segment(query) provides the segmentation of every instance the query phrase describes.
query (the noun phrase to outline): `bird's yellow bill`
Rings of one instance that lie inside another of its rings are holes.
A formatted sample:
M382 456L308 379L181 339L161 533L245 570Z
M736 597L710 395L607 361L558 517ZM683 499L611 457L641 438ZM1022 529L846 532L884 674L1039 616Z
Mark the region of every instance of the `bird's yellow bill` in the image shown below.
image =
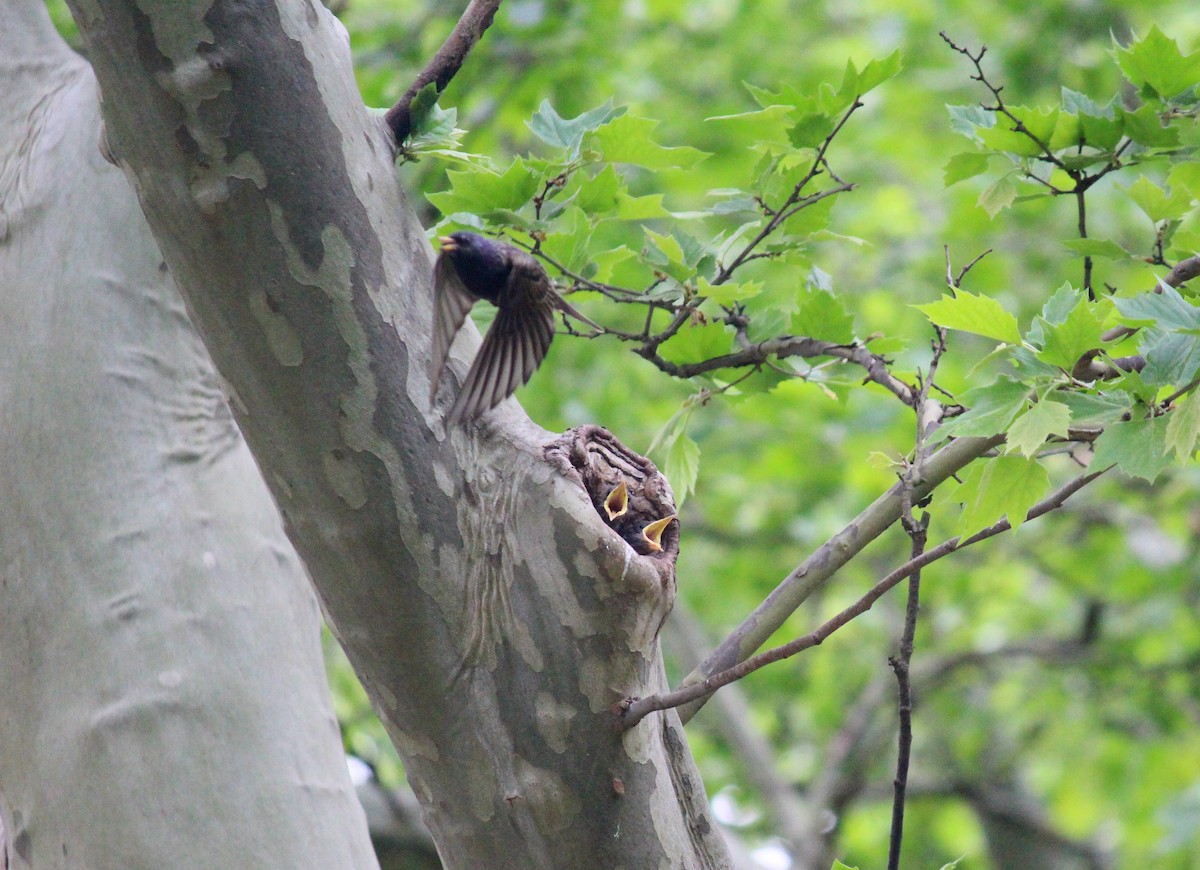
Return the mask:
M457 246L456 241L450 236L439 237L439 246L442 251L454 251Z
M642 534L650 549L655 552L662 551L661 536L666 527L677 517L672 515L660 519L653 522L644 527Z
M626 483L623 479L610 493L605 500L604 507L609 520L612 521L622 516L627 512L628 504L628 496Z

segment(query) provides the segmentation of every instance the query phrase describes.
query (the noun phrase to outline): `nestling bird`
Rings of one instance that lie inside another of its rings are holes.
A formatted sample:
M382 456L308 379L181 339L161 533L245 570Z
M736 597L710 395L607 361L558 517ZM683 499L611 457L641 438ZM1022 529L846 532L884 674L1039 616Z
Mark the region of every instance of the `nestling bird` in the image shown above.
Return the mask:
M603 503L603 508L609 525L638 553L646 555L663 551L662 535L671 522L678 518L672 514L645 524L645 518L630 516L630 499L628 487L623 478L609 493Z
M466 377L447 418L447 428L489 410L526 383L546 355L554 333L554 314L558 310L597 329L602 328L576 310L556 292L547 273L533 256L507 244L491 240L470 232L457 232L440 239L440 252L434 267L435 304L432 352L430 363L430 401L432 405L451 345L473 304L481 298L494 304L499 311Z

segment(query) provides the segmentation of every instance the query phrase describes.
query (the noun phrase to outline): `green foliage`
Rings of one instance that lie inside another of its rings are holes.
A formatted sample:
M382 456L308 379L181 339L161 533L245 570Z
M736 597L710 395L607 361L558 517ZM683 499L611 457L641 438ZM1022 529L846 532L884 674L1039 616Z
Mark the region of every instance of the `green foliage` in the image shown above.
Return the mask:
M1015 344L1021 342L1016 318L1004 310L998 301L988 297L976 296L964 291L960 291L953 296L944 296L940 301L917 307L926 314L934 324L951 329L956 329Z
M958 486L951 489L946 496L948 500L963 504L956 533L964 539L1006 517L1015 530L1022 524L1029 509L1047 494L1050 482L1046 469L1037 460L1008 455L1001 455L985 462L976 464Z

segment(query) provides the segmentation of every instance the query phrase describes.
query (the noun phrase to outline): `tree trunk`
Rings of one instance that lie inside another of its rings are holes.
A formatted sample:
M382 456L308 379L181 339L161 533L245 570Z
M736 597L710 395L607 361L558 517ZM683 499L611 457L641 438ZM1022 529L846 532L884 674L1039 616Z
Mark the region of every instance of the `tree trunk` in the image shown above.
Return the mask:
M668 488L653 468L595 428L558 438L534 426L511 400L472 425L447 432L441 421L451 390L431 409L426 375L431 317L430 248L397 186L388 130L358 99L342 26L317 3L78 2L71 4L104 94L107 149L127 173L201 337L224 380L231 407L321 596L328 618L398 748L447 867L724 867L729 863L675 713L654 716L624 734L610 727L616 703L665 688L657 633L672 603L677 532L669 529L663 554L641 555L604 523L596 506L622 477L632 490L632 513L646 521L673 509ZM451 371L459 379L479 340L471 329L452 355Z
M100 157L98 91L91 70L62 43L40 3L7 1L0 4L0 389L0 825L9 844L0 866L119 868L212 867L370 867L375 860L341 749L321 658L317 604L254 464L124 176Z

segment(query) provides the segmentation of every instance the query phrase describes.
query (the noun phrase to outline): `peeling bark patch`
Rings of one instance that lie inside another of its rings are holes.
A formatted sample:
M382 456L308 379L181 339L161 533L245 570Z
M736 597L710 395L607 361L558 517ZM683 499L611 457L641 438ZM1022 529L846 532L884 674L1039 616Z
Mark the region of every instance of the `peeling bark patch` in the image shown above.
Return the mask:
M440 759L440 754L436 743L429 737L402 730L393 724L388 733L396 743L398 749L406 759L424 759L430 762L437 763Z
M304 355L299 336L284 317L278 313L278 307L274 305L265 291L261 289L256 289L250 292L249 308L262 329L267 343L273 355L283 366L298 366L303 363Z
M324 474L331 487L346 504L353 509L360 509L366 504L367 498L363 476L354 459L340 450L333 450L323 454L322 461Z
M573 825L581 810L580 800L554 771L538 768L519 756L515 756L514 767L520 786L520 796L528 805L538 831L544 835L548 836L567 829Z
M555 753L561 754L567 750L567 739L571 724L578 711L571 705L560 703L548 692L538 692L535 698L535 711L537 731Z
M436 460L433 464L433 472L439 491L448 499L454 498L454 478L453 478L443 463Z
M233 161L218 168L206 167L197 167L189 187L190 194L202 212L209 215L215 214L218 208L229 200L232 194L231 179L242 179L251 181L259 189L265 188L266 180L263 168L252 155L247 152L237 156Z

